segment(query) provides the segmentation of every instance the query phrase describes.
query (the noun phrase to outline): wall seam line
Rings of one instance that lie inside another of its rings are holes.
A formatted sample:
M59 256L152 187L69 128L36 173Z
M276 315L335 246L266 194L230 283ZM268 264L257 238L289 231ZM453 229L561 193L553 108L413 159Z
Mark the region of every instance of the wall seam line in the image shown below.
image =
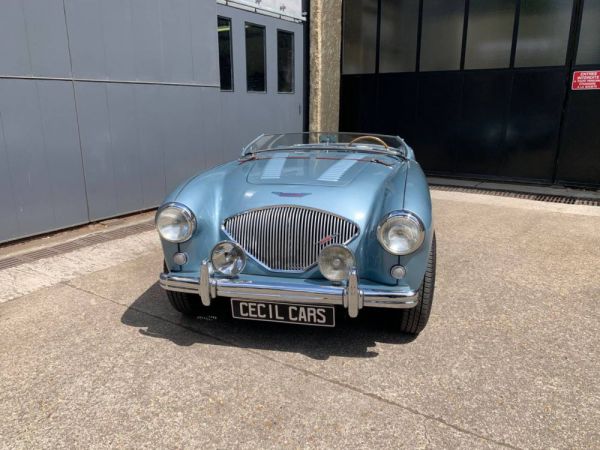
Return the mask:
M69 59L69 67L71 78L70 82L72 87L74 107L75 109L75 116L78 140L80 151L80 158L82 171L84 194L86 209L86 216L89 223L90 219L90 211L87 187L87 181L84 161L83 150L79 120L79 116L76 92L75 91L75 81L73 75L73 68L70 44L70 40L67 17L65 0L62 0L63 6L63 12L65 24L65 29L67 40L67 47Z

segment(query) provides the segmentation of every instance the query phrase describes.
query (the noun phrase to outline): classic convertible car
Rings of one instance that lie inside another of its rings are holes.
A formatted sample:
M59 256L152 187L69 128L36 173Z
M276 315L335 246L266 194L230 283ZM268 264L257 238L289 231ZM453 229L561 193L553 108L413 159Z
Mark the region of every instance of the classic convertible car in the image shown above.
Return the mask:
M156 223L164 253L164 271L159 278L173 308L186 315L197 316L207 313L215 302L229 302L233 318L323 326L335 326L337 313L354 318L365 308L388 308L399 331L417 335L426 325L432 305L435 278L436 248L429 187L412 149L400 137L346 133L295 133L274 135L261 135L244 148L240 158L192 177L170 194L157 212Z

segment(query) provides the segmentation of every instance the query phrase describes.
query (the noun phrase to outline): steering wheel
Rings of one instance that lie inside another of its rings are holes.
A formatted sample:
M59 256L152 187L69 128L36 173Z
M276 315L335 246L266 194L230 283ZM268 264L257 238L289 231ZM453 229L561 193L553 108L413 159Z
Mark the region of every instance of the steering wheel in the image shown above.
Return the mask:
M382 145L387 149L390 147L383 141L383 140L378 137L369 135L363 135L365 136L360 136L354 139L348 143L348 147L358 142L370 140Z

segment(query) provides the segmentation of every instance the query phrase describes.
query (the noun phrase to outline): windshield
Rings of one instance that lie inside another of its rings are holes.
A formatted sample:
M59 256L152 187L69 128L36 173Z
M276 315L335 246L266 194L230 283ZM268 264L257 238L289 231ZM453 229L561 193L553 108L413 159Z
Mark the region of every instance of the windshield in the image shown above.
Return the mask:
M304 150L315 149L329 149L378 153L406 157L406 149L404 141L399 136L394 136L375 134L353 133L323 132L306 132L302 133L294 133L261 135L244 147L241 156L262 152L285 149L292 149L296 148Z

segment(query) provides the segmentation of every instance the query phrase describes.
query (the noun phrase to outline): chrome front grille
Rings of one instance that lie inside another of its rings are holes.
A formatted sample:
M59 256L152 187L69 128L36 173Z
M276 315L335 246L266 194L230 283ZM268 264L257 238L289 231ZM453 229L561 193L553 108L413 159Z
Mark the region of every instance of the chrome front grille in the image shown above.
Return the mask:
M226 234L240 245L252 257L270 270L277 271L302 272L316 264L319 253L325 246L333 244L348 244L359 232L358 226L349 220L328 212L310 208L294 206L276 206L251 210L231 217L225 220L223 227Z

